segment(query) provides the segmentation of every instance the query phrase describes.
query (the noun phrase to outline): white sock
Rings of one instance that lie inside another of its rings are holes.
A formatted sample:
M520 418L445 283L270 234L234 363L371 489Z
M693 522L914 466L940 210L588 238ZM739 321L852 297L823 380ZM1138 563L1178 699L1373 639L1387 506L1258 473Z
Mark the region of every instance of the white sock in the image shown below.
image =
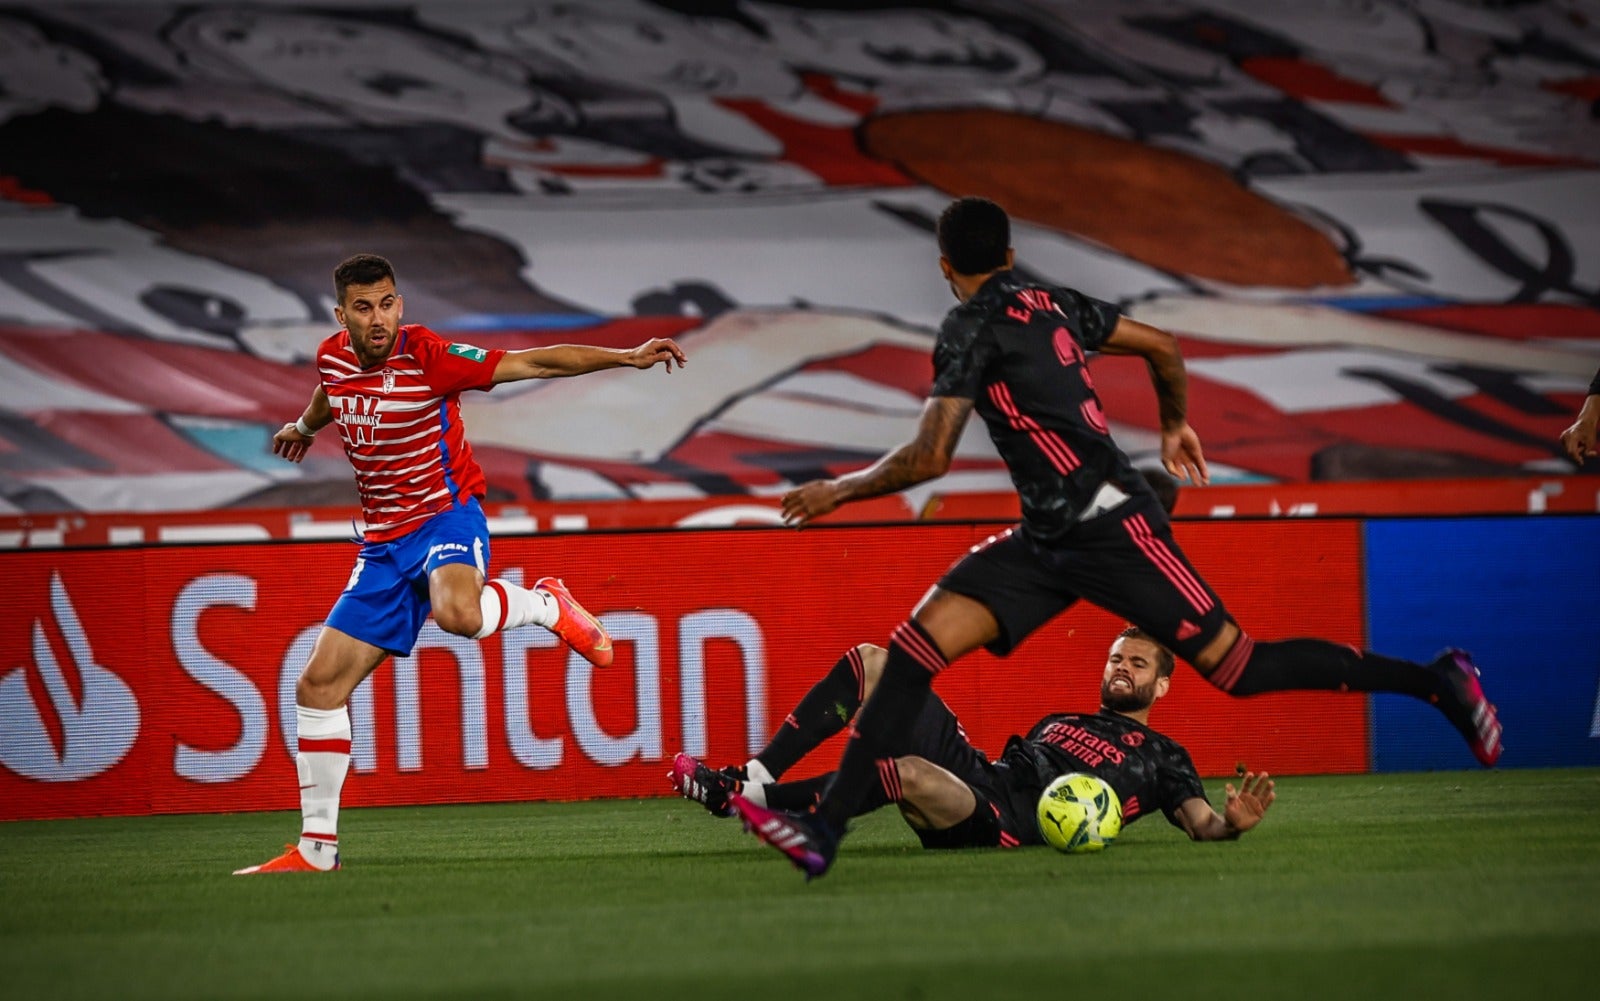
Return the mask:
M776 784L777 780L759 759L753 758L744 765L748 780L753 783L770 784Z
M347 708L320 710L297 705L298 742L296 764L300 788L303 823L299 846L300 853L312 864L323 870L331 869L338 859L337 827L340 791L349 767L351 746L351 727Z
M494 579L487 582L480 593L480 604L483 625L473 638L482 639L498 631L529 624L535 624L547 627L555 625L559 612L554 600L545 592L524 588L503 579Z
M765 790L767 785L751 781L747 781L742 784L740 793L744 798L757 805L765 807L767 804Z

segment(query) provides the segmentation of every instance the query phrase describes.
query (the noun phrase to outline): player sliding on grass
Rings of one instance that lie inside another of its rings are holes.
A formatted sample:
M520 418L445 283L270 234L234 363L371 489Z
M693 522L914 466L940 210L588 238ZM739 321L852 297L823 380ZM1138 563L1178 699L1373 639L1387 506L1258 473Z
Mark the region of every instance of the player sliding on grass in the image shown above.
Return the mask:
M530 590L505 580L484 580L490 557L487 523L479 502L487 484L463 433L458 394L518 380L572 376L624 366L642 369L686 364L678 344L659 337L627 350L573 344L506 352L450 342L422 325L402 324L403 303L391 264L380 256L362 254L346 259L335 269L336 317L346 328L323 341L316 352L320 383L303 415L274 436L274 452L293 462L301 461L318 431L334 423L354 469L366 527L353 571L325 623L296 687L297 766L303 820L300 840L274 859L235 874L331 870L339 867L337 827L340 791L350 762L351 728L346 702L356 686L390 655L409 655L429 610L446 632L478 639L527 623L546 627L592 663L606 667L613 657L610 636L555 577L540 578Z
M1034 814L1039 795L1053 779L1072 772L1094 773L1110 785L1121 801L1123 826L1157 809L1196 841L1232 839L1257 825L1275 798L1274 784L1266 774L1244 773L1239 790L1227 784L1224 813L1212 809L1187 750L1147 725L1151 705L1167 693L1175 665L1173 655L1136 627L1129 627L1112 643L1103 673L1100 711L1093 714L1051 714L1038 721L1026 738L1012 736L998 760L992 762L969 743L956 717L941 699L930 691L913 723L907 753L878 762L877 778L852 811L858 816L894 802L925 848L1009 847L1044 844ZM888 654L882 647L863 645L849 650L803 699L764 750L743 767L714 771L685 753L677 755L669 777L676 791L721 817L734 815L733 796L773 809L806 810L817 800L831 775L787 783L776 781L809 750L839 731L876 686Z
M1202 673L1216 688L1237 696L1295 689L1398 692L1435 703L1487 767L1501 755L1501 727L1468 654L1448 649L1429 665L1405 661L1314 638L1258 642L1242 631L1176 545L1167 518L1111 436L1086 363L1086 351L1137 355L1146 361L1158 398L1163 465L1178 478L1209 481L1199 438L1186 421L1186 371L1174 336L1119 314L1117 307L1068 288L1032 284L1014 271L1008 216L992 201L968 197L951 202L937 223L941 269L959 303L945 318L933 351L935 379L914 439L861 470L833 479L808 482L783 496L783 517L797 527L854 500L892 493L944 474L973 410L983 419L1020 495L1023 523L977 547L950 569L891 636L882 680L859 714L834 780L813 813L785 814L736 797L733 801L750 830L814 878L830 868L847 820L874 780L878 761L899 755L932 679L953 661L980 646L1004 656L1038 628L1082 598L1133 622Z

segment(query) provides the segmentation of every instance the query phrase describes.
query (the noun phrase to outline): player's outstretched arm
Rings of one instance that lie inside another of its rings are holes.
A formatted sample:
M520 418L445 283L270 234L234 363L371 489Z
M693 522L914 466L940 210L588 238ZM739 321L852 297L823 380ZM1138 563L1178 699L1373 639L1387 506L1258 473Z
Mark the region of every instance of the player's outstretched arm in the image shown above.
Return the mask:
M893 450L868 467L833 479L810 481L786 493L782 499L782 513L785 523L798 527L834 510L843 503L892 493L943 475L949 468L954 451L973 408L973 400L954 397L931 397L925 403L915 439Z
M1597 454L1597 432L1600 428L1600 394L1591 393L1586 398L1574 423L1563 432L1560 439L1563 448L1569 458L1577 465L1582 466L1588 457Z
M617 349L586 345L559 345L508 352L498 361L493 377L494 384L532 379L569 377L611 368L628 367L647 369L661 363L670 374L674 364L680 367L686 366L686 356L680 347L670 338L654 338L631 349Z
M317 432L332 421L331 407L323 388L319 385L314 392L310 403L297 421L286 424L273 437L273 453L291 462L299 463L313 442Z
M1179 819L1191 839L1198 841L1232 840L1258 825L1275 799L1275 785L1268 774L1245 772L1237 789L1229 782L1225 787L1226 801L1223 814L1218 814L1204 798L1196 797L1185 801L1179 808Z
M1180 479L1203 485L1209 483L1209 474L1199 438L1187 421L1187 374L1177 339L1166 331L1122 316L1100 350L1107 354L1137 355L1145 359L1157 397L1161 432L1163 465L1169 473Z

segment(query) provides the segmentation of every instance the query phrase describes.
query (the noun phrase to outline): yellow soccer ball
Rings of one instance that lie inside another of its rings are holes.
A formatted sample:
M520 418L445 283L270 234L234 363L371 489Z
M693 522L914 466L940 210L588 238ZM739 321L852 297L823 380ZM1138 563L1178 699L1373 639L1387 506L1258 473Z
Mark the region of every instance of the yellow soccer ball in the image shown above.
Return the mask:
M1113 789L1102 779L1087 773L1071 773L1055 779L1043 791L1037 803L1037 821L1042 838L1047 844L1065 853L1080 853L1100 851L1110 844L1120 832L1122 821L1121 803Z

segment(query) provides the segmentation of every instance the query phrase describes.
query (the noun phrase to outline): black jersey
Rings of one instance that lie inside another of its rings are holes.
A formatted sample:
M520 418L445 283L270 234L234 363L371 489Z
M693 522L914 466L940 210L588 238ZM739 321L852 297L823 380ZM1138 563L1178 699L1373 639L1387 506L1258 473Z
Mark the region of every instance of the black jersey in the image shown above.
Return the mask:
M1039 790L1057 777L1074 772L1089 772L1108 782L1122 802L1124 825L1158 808L1176 826L1181 826L1176 811L1185 800L1206 795L1188 752L1177 742L1122 714L1103 709L1096 714L1060 714L1044 717L1025 738L1012 737L1001 757L1020 776L1036 776Z
M1068 288L1026 285L1004 270L990 277L973 297L948 312L934 348L934 383L930 396L972 399L1009 471L1021 501L1024 522L1031 534L1050 541L1066 534L1104 483L1110 482L1129 494L1149 489L1112 438L1085 359L1085 352L1098 350L1113 331L1120 315L1117 307Z

